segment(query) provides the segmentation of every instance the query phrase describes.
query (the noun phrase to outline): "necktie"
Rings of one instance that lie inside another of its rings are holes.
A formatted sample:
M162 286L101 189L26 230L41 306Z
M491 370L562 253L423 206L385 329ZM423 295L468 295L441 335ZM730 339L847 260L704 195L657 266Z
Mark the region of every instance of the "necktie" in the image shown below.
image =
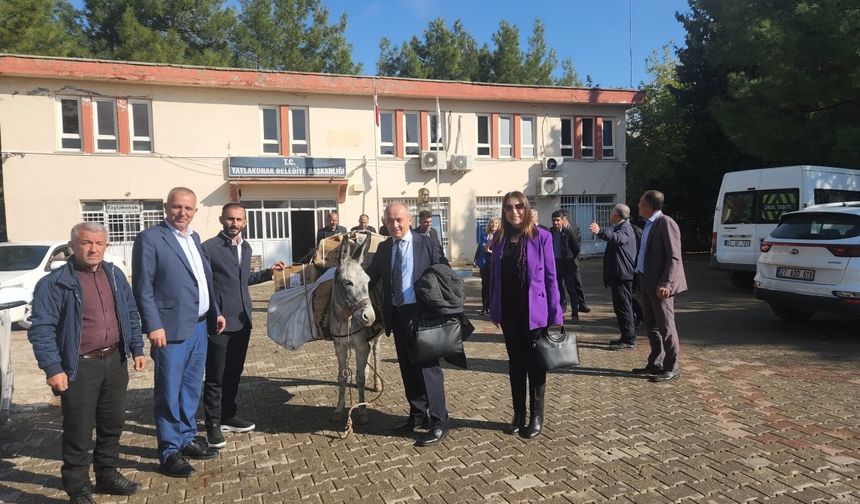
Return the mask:
M393 243L396 248L394 262L392 270L392 301L394 306L399 306L404 303L402 275L403 263L402 240L398 240Z

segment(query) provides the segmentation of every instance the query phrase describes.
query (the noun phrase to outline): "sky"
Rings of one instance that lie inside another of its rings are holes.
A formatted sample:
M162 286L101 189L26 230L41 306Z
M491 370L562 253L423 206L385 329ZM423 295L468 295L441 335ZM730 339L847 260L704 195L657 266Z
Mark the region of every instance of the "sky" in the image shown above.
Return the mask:
M353 60L362 64L364 74L375 75L381 37L388 37L396 47L414 35L421 36L429 21L442 16L449 27L458 17L480 46L486 42L492 47L492 35L502 19L520 28L521 48L525 51L535 18L543 21L548 46L556 50L560 60L567 56L571 57L581 80L590 75L596 86L612 88L637 87L649 78L645 69L645 62L651 52L668 44L684 45L684 30L675 18L675 12L688 12L687 0L321 0L330 11L330 21L335 22L343 12L347 14L347 38L353 46ZM630 32L629 25L632 4L632 80L631 84ZM84 0L72 0L73 4L80 8ZM237 0L229 0L227 4L236 5Z

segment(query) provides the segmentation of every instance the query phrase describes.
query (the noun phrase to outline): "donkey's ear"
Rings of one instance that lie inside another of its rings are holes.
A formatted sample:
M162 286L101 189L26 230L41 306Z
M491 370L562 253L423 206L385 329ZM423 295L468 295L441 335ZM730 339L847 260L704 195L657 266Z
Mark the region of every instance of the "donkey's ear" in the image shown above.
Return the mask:
M349 258L350 254L350 242L344 237L339 247L340 252L338 258L338 263L343 264Z
M357 250L355 254L355 259L359 264L363 264L364 257L366 252L369 247L370 243L369 235L361 245L357 247Z

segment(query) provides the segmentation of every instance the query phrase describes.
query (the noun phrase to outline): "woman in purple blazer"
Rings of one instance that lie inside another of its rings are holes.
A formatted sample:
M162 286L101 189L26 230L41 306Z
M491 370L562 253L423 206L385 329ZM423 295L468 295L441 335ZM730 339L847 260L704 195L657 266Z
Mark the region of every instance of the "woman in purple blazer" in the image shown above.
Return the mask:
M509 360L509 371L514 417L505 432L527 438L534 438L540 434L544 420L544 397L546 385L546 372L533 356L532 345L537 331L550 325L562 325L563 318L556 278L555 261L551 234L530 221L530 208L526 196L517 190L504 195L501 231L496 233L492 249L490 292L490 318L497 326L501 324ZM530 405L530 421L525 425L526 381L529 385Z

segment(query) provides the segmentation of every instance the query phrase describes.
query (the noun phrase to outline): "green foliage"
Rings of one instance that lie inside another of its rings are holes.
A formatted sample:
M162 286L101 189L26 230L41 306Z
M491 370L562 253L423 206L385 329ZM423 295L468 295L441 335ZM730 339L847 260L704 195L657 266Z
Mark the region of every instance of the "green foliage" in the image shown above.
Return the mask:
M352 49L345 36L347 19L344 14L336 23L330 24L328 10L322 6L320 0L241 0L242 7L235 36L236 55L235 62L238 66L264 69L353 74L361 72L361 66L353 64L351 55Z
M84 57L88 55L85 37L77 18L77 11L65 0L2 0L0 4L0 52L8 53L70 57Z
M493 48L486 44L478 46L474 38L467 32L458 18L449 29L442 17L429 22L420 39L416 36L396 47L385 37L380 42L380 54L377 64L377 75L445 80L510 83L540 85L578 86L582 84L569 57L561 63L561 77L553 77L559 64L555 50L547 48L543 23L536 19L528 44L528 50L524 54L520 47L520 32L517 26L502 20L498 29L492 36Z

